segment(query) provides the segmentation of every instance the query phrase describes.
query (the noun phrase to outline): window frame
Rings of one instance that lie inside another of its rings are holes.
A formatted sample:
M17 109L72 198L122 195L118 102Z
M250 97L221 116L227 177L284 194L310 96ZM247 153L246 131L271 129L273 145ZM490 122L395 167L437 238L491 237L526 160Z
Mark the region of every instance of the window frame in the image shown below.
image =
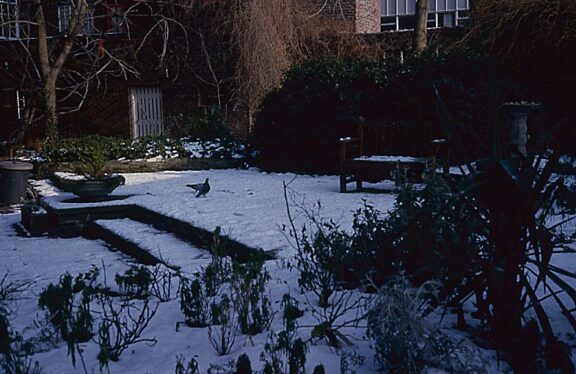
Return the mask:
M19 7L19 0L0 0L0 40L16 40L20 39ZM8 16L5 19L4 16Z
M61 33L67 33L69 25L74 9L73 5L69 4L62 4L57 6L58 12L58 31ZM94 22L94 9L89 6L86 12L82 27L78 34L79 35L91 35L96 33ZM67 15L66 22L63 22L63 14ZM66 9L66 12L63 10Z
M427 29L431 29L451 27L460 27L467 24L470 6L470 0L429 0L428 9ZM416 0L381 0L381 32L411 31L414 28L401 28L401 18L415 15L415 6ZM441 18L446 14L451 14L454 25L448 26L441 25ZM395 19L395 23L391 22L392 17Z
M106 34L121 34L127 32L126 19L128 8L127 4L118 2L117 0L112 0L107 2L105 6ZM118 24L112 26L112 20L118 18L121 17L122 21ZM112 14L112 11L116 12L118 9L122 11L118 14Z

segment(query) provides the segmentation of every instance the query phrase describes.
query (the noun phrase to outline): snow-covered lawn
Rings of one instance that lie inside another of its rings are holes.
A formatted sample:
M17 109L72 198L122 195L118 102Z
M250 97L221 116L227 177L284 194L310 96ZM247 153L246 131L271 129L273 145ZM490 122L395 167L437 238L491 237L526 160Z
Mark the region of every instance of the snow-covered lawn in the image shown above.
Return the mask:
M310 176L262 173L256 170L212 170L200 171L126 174L126 184L113 192L117 195L131 195L128 199L88 205L111 204L136 204L211 231L220 226L224 234L251 247L275 251L278 259L265 264L272 277L267 286L276 314L270 329L279 332L282 328L280 300L288 292L305 306L307 299L313 301L315 296L299 294L297 270L289 268L295 252L282 228L289 225L282 183L289 183L288 197L297 228L307 220L299 206L319 209L321 216L338 220L343 228L351 228L352 212L368 202L384 213L393 207L396 196L392 193L339 193L338 178L333 176ZM124 272L134 261L98 240L93 241L82 238L67 239L44 237L34 238L18 236L13 226L19 222L19 213L0 215L0 276L9 271L9 279L30 282L30 286L13 308L11 324L27 338L37 335L40 329L33 322L44 320L43 312L37 306L39 293L50 283L58 282L60 275L68 271L73 275L88 271L93 265L106 270L109 285L115 273ZM184 355L188 360L196 355L203 374L211 363L223 364L245 352L249 355L254 369L260 369L262 365L259 358L267 338L267 332L251 337L239 334L231 354L219 357L208 341L206 328L176 327L184 318L177 299L160 304L156 315L144 333L144 337L156 337L157 343L152 347L140 342L132 346L109 368L111 373L174 373L177 355ZM34 355L45 373L73 373L82 372L80 363L74 368L64 343L60 341L56 347L47 347L45 352ZM181 255L179 243L171 239L166 241L145 240L175 261L190 273L207 263L199 249L191 250L189 258ZM321 340L310 347L306 367L309 373L318 364L324 365L327 373L340 373L340 353ZM345 347L345 351L355 351L365 357L364 364L354 369L359 373L372 373L377 371L373 350L363 328L345 329L353 345ZM56 189L46 180L36 185L52 206L64 207L72 205L63 201L74 196ZM97 343L91 342L81 345L88 372L99 372ZM146 230L137 225L119 220L105 223L120 232L142 238ZM299 334L304 338L310 337L311 327L319 322L310 313L299 320ZM196 198L187 184L203 182L208 177L212 188L206 197ZM468 340L466 335L453 329L455 317L449 313L441 323L450 335ZM488 372L499 372L494 352L482 350ZM394 186L381 184L377 187L391 190ZM151 228L145 235L159 235Z

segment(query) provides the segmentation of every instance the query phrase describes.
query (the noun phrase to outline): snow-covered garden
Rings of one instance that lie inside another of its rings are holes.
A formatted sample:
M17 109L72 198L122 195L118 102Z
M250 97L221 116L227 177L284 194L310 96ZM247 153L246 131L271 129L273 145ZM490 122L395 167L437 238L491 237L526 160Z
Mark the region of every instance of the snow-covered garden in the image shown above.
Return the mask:
M318 246L301 228L305 225L311 230L321 217L320 226L352 231L355 211L367 212L366 207L373 207L383 214L394 208L396 194L392 182L376 185L377 193L338 193L338 177L264 173L254 169L242 170L221 170L125 174L126 183L112 193L127 199L96 203L73 204L66 201L74 196L56 189L48 180L35 182L35 186L48 205L56 208L124 204L135 204L215 233L212 252L192 246L169 233L130 219L103 220L98 223L162 260L162 264L140 268L136 261L103 241L81 238L29 237L19 224L19 211L0 215L0 306L6 310L10 326L12 357L32 366L36 360L43 373L109 372L119 373L192 373L196 363L200 372L235 373L238 357L246 353L253 370L262 371L267 364L270 372L320 372L320 364L326 373L370 373L379 371L383 345L375 333L374 317L365 317L372 304L385 302L390 319L380 323L402 323L412 335L390 340L400 344L421 344L410 349L429 349L423 356L429 365L441 370L502 372L508 369L493 350L482 348L472 331L481 323L468 316L475 309L471 299L465 303L462 314L440 303L432 312L419 310L426 298L400 281L393 286L396 291L385 294L366 293L367 287L342 287L327 296L327 305L322 305L321 279L309 280L323 272L323 267L311 268L301 262L306 255L306 243ZM217 255L225 245L225 236L276 257L270 260L239 265ZM574 345L574 337L560 309L548 309L551 324L562 340ZM574 282L569 272L576 270L573 255L563 254L553 260L568 272L565 279ZM209 177L211 191L198 199L187 184L200 182ZM413 310L403 310L403 318L394 319L394 303ZM87 334L84 339L70 338L83 329ZM69 280L70 301L62 301ZM459 327L461 315L466 315L467 328ZM434 288L435 284L424 284L419 292ZM369 319L373 326L371 334L366 332ZM565 231L570 235L575 227L568 226Z

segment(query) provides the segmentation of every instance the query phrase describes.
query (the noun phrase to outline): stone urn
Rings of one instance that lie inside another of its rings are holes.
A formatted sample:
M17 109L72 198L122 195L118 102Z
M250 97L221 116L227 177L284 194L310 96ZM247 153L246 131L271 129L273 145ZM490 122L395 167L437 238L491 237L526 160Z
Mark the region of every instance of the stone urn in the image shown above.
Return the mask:
M531 111L540 107L540 104L531 102L508 102L501 105L505 108L508 109L512 116L512 123L510 135L511 139L511 144L517 149L519 153L525 156L527 155L526 144L528 139L527 128L527 122L528 116Z

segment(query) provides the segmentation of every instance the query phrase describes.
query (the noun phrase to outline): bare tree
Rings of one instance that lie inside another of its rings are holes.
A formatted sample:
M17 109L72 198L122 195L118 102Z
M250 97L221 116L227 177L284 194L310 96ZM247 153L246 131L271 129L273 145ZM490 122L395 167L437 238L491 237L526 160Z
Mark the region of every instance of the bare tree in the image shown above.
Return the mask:
M49 16L55 13L56 4L47 0L31 0L28 11L29 17L18 20L21 32L17 40L6 42L0 41L0 49L15 56L8 67L0 65L0 72L9 77L15 86L27 92L29 99L17 139L34 123L43 122L52 130L58 129L59 115L80 109L88 94L104 85L104 77L114 76L124 80L141 75L143 56L149 61L152 57L163 74L167 68L173 80L189 75L199 91L208 91L210 99L225 112L228 103L233 99L239 109L246 113L248 127L252 127L255 113L268 92L281 84L287 70L295 63L305 58L329 53L338 57L378 54L353 34L353 23L339 18L322 17L329 9L331 14L342 10L341 1L289 0L231 0L209 1L187 0L123 0L118 2L99 0L63 0L58 6L67 6L69 13L67 21L54 24ZM135 19L141 19L143 15L149 20L144 28ZM116 6L127 3L128 7L119 12ZM116 30L106 30L113 23Z
M34 24L37 30L37 44L38 58L42 81L42 94L45 107L47 124L49 133L56 131L55 127L58 125L58 118L56 102L56 82L64 65L70 54L75 43L75 36L79 33L84 21L88 8L87 0L77 0L73 1L73 11L71 15L66 35L64 36L61 44L51 50L49 46L47 24L43 8L42 0L33 0Z
M253 128L254 114L266 93L280 84L286 71L292 64L300 49L295 19L298 15L297 1L291 0L248 0L238 2L235 14L235 29L234 34L238 52L238 66L236 72L236 80L239 95L244 101L247 109L249 128Z
M235 109L244 115L249 128L253 126L254 116L266 94L281 83L287 70L294 64L303 59L329 53L339 57L365 55L369 51L377 56L377 51L371 50L353 33L353 23L342 19L340 1L331 3L313 0L233 0L208 1L178 0L189 2L186 11L175 16L187 31L187 40L169 44L171 70L176 71L178 75L189 74L195 79L193 83L202 94L209 97L209 103L217 105L227 117L229 104L233 101ZM194 46L194 51L187 49L185 45Z
M31 125L40 119L45 126L45 131L49 138L57 137L58 131L59 115L80 109L91 89L99 87L101 76L110 75L126 79L139 76L136 61L145 49L149 58L151 52L159 64L163 64L170 27L179 26L177 21L168 17L164 11L165 3L160 1L136 0L127 2L96 0L68 0L57 3L45 0L33 0L29 2L20 2L20 20L3 20L4 24L17 22L19 33L18 37L0 43L0 48L6 56L11 56L10 63L0 67L0 71L13 82L16 88L23 89L27 95L27 105L20 128L15 135L16 141L20 141ZM146 22L136 22L132 19L142 20Z
M251 130L254 123L254 116L266 94L281 84L288 69L295 64L307 58L314 58L326 53L339 58L366 56L373 57L379 55L376 48L370 49L354 32L354 24L343 16L329 17L322 16L329 12L343 11L341 1L283 0L245 0L237 2L234 15L234 41L238 55L238 63L235 74L237 96L243 100L247 110L249 127Z
M551 50L560 51L576 44L576 3L572 0L476 0L471 5L470 24L464 39L464 43L473 40L478 41L491 50L504 57L512 57L529 58L535 52L545 50L551 59L556 59L559 55L551 54Z
M183 28L176 40L169 44L171 59L171 68L179 74L190 74L194 77L193 81L200 91L209 91L208 96L214 99L219 108L224 111L226 104L230 99L233 74L236 62L236 53L232 45L233 33L233 10L236 4L236 0L205 1L179 0L187 3L186 5L175 10L174 18L178 19ZM190 46L195 46L192 53Z

